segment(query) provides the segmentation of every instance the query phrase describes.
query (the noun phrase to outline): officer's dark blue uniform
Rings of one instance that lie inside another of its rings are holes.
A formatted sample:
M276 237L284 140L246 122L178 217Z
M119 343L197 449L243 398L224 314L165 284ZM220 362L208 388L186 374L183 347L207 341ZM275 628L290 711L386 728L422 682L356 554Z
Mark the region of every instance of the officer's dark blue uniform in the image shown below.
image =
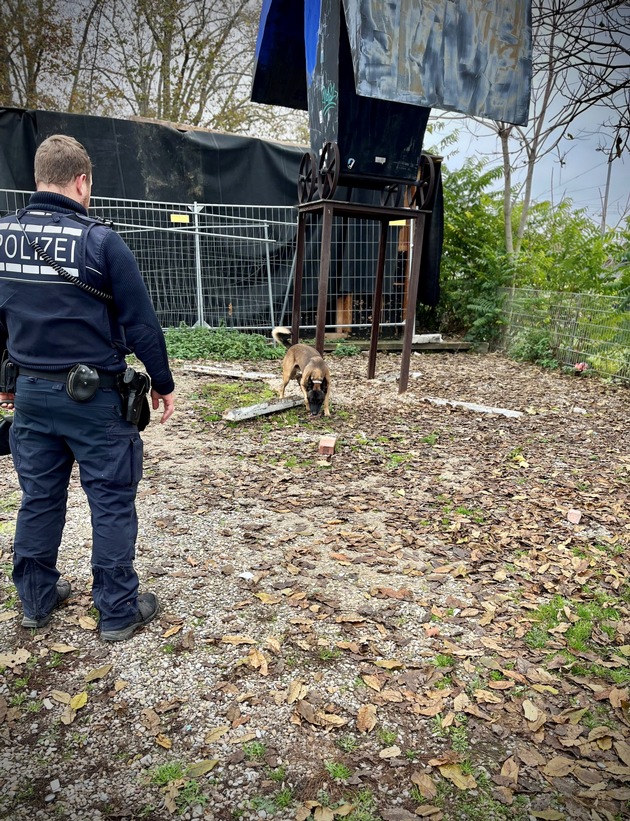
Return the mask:
M35 192L24 212L0 219L0 352L6 347L11 360L24 371L63 372L79 362L97 369L108 387L100 388L92 399L80 404L69 397L64 382L27 375L18 375L11 440L12 455L23 493L14 542L14 579L26 615L36 620L47 615L57 605L57 556L65 520L68 482L74 461L78 461L81 483L90 503L93 532L92 562L94 603L99 611L101 632L127 627L137 614L138 579L133 566L137 528L135 497L142 470L143 445L136 427L122 418L120 397L112 377L126 370L125 355L133 351L145 365L155 391L163 397L174 390L162 331L131 251L114 231L90 219L80 203L55 192ZM29 242L34 240L70 274L114 297L109 304L64 280L35 253Z

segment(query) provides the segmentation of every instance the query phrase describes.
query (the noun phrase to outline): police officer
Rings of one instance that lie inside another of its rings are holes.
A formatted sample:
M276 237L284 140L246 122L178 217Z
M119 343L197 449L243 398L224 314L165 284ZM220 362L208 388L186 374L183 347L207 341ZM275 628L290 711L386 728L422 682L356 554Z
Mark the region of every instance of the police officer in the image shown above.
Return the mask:
M18 374L14 384L0 386L0 406L15 410L11 432L11 450L23 495L15 532L13 579L23 606L23 627L39 629L48 623L55 608L71 595L70 585L57 571L57 557L65 521L68 485L73 463L78 462L81 483L90 504L93 536L92 552L93 598L100 615L100 637L107 641L125 640L156 616L160 607L154 592L138 593L138 578L133 565L137 532L135 497L142 470L143 445L136 426L125 419L119 385L120 375L126 372L125 355L132 352L143 362L151 379L151 398L154 411L162 405L162 424L174 411L174 384L168 361L164 337L132 253L116 232L88 216L92 177L91 161L83 146L70 136L52 135L37 148L34 166L36 191L23 211L0 219L0 351L12 365L5 373Z

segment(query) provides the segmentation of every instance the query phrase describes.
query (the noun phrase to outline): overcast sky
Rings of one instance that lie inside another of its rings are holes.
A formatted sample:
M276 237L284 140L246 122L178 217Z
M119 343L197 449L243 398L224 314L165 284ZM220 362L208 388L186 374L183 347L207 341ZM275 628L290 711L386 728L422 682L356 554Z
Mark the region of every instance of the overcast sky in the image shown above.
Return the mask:
M561 164L557 153L547 156L540 161L536 169L533 186L534 200L548 200L557 205L563 198L572 199L575 208L585 208L596 223L600 224L608 169L608 152L612 140L611 135L600 127L601 112L585 113L571 132L574 136L574 140L564 140L560 148L565 164ZM485 128L469 120L467 128L460 119L446 129L456 128L460 131L457 145L446 150L446 167L458 168L467 156L484 156L494 165L502 165L498 140ZM612 228L616 227L624 216L630 215L630 155L626 154L612 162L607 215L607 225ZM436 136L427 138L428 145L440 138ZM454 150L458 152L449 157L449 152Z

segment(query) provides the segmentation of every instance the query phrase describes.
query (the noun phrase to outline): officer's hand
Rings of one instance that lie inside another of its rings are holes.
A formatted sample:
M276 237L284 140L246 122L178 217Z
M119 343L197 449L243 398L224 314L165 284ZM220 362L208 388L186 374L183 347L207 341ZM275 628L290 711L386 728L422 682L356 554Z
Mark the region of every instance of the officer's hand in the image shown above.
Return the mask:
M14 408L13 400L15 395L12 393L6 393L0 392L0 408L4 410L13 410Z
M154 410L158 410L160 399L163 404L163 412L160 421L162 424L170 418L174 411L174 393L172 392L166 395L162 395L153 389L151 390L152 406Z

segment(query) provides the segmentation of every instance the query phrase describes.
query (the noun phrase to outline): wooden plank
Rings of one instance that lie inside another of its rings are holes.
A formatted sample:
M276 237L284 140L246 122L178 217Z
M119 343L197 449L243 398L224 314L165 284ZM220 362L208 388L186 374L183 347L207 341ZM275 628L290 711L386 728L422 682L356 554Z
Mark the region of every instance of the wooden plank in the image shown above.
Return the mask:
M186 372L207 375L224 376L222 377L245 379L255 381L261 381L280 377L280 373L275 374L267 373L245 371L211 366L195 365L191 365L181 368Z
M444 406L462 407L469 410L482 413L488 413L501 415L512 418L517 418L523 415L522 412L506 409L486 406L468 402L448 400L428 397L424 397L423 400L435 405Z
M242 421L260 416L290 409L304 404L304 399L277 399L266 402L240 408L228 409L222 414L222 418L227 421Z

